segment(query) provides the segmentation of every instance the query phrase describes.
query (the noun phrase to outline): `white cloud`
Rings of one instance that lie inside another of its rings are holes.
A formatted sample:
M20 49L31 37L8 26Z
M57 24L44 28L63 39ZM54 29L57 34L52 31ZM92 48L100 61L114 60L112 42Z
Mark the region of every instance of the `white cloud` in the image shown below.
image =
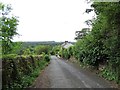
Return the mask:
M17 41L49 41L53 40L58 41L63 41L67 40L69 41L73 41L75 36L75 31L81 30L81 28L85 27L84 21L91 17L93 14L90 15L84 14L86 8L89 7L85 2L85 0L4 0L3 2L7 3L11 3L13 7L13 11L14 15L19 16L19 20L18 33L22 35L19 38L15 37L14 40Z

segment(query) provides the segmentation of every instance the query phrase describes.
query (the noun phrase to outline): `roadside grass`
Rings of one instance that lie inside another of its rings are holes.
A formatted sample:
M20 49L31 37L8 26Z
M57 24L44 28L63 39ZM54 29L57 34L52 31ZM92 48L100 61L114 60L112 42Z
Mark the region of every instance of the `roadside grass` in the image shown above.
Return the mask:
M115 73L114 73L107 68L104 68L99 74L99 76L101 76L106 79L110 81L114 81L118 84L120 84L120 80L118 80L118 75Z

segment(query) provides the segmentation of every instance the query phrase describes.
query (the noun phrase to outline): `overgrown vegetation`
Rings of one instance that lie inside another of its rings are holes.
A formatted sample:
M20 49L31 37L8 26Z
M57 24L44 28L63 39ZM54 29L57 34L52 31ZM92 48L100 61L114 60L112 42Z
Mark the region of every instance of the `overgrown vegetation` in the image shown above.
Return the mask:
M91 6L95 9L93 10L86 10L87 14L88 13L91 11L95 11L96 15L97 15L96 19L91 20L92 26L92 30L88 32L84 30L85 32L82 31L78 33L76 39L77 39L77 43L74 46L71 52L73 53L69 54L70 50L68 49L63 49L61 52L61 56L67 59L69 59L69 57L73 55L73 56L83 64L86 65L90 65L96 67L96 69L99 69L99 65L101 65L101 64L105 66L106 67L101 70L101 75L107 79L117 81L115 82L120 83L120 46L120 9L120 4L117 2L104 2L106 3L98 2L94 2Z
M3 71L2 75L3 79L2 84L3 89L18 88L24 88L30 86L38 75L39 75L40 71L41 70L48 64L50 60L49 56L46 57L48 58L43 58L47 56L46 55L42 55L44 56L40 55L39 56L37 55L24 56L12 55L6 55L2 57L3 61Z

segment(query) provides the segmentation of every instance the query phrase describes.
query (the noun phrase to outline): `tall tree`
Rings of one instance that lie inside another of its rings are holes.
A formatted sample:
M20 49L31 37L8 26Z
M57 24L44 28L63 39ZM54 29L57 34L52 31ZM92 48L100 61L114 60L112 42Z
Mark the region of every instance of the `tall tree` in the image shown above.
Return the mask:
M2 53L4 54L8 54L12 47L12 42L13 36L18 34L17 31L18 20L16 16L12 16L10 15L11 9L12 11L11 5L5 5L1 3L0 6L1 8L0 9L1 13L0 11L1 15L0 20L0 36L2 37L0 37L2 41Z
M75 38L76 40L81 39L85 36L90 32L90 28L84 28L80 31L76 31L75 33L76 37Z

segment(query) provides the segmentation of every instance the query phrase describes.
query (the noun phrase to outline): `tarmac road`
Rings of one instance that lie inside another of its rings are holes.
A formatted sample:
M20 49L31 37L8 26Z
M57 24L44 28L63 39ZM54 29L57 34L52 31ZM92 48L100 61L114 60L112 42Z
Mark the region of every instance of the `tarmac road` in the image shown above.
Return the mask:
M42 87L51 88L111 88L112 86L107 81L102 78L97 76L97 75L90 72L88 72L82 69L83 68L78 68L64 60L60 59L55 56L51 56L51 60L49 65L45 70L43 74L44 77L48 76L47 77L47 79L50 79L48 80L46 80L40 76L43 80L41 81L42 83ZM49 82L47 86L50 86L48 87L44 86L44 82L46 85L46 81L50 81ZM34 87L39 88L41 86L39 82L36 83L39 84Z

